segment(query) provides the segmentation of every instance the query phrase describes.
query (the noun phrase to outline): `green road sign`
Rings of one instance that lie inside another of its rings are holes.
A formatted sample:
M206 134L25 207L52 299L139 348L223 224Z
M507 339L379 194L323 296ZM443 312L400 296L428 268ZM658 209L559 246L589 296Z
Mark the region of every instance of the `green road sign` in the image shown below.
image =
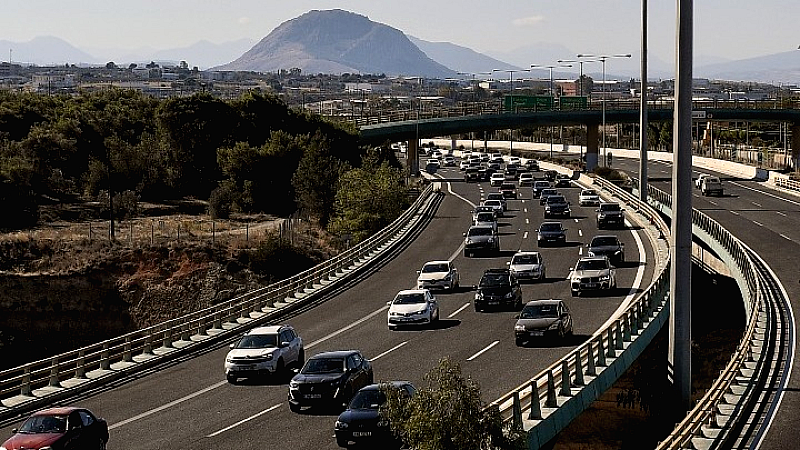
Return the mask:
M559 105L561 110L567 110L586 109L588 104L587 97L585 96L563 96L559 98Z
M504 97L503 108L505 112L514 111L516 112L521 111L552 110L554 105L553 97L547 96L513 96L507 95ZM513 100L513 109L512 106L512 98Z

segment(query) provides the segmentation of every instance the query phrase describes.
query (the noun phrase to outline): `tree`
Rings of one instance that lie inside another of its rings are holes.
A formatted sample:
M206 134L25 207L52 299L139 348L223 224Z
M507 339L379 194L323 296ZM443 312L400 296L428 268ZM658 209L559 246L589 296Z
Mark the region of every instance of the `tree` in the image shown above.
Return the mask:
M520 432L505 433L498 411L489 408L481 399L479 386L473 381L463 376L459 365L448 358L444 358L425 376L428 386L418 390L415 396L410 399L403 398L400 393L387 389L387 403L381 411L382 416L390 422L392 431L410 447L419 450L475 449L479 450L524 448L524 439Z
M303 156L292 178L292 182L296 195L296 202L300 209L317 218L321 226L326 227L333 212L337 186L340 175L346 170L347 164L332 156L329 141L318 131L305 145Z

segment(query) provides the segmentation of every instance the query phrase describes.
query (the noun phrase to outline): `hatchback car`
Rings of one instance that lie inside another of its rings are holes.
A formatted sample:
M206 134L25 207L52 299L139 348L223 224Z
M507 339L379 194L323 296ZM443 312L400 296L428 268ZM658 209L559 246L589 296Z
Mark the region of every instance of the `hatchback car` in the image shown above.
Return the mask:
M499 252L500 248L499 236L494 230L492 226L473 226L464 234L465 238L464 257L471 257L477 252L490 252L495 253Z
M440 261L431 261L424 264L421 270L417 271L418 276L417 281L417 289L445 289L450 290L458 288L460 281L458 270L453 265L450 261L444 260ZM490 213L482 213L485 214L492 214Z
M625 258L624 251L624 244L620 242L617 236L611 235L600 235L593 237L589 244L587 244L587 256L606 256L611 262L616 264L624 262Z
M289 385L288 402L291 411L298 412L304 407L344 407L358 390L365 386L373 383L373 370L369 361L357 350L345 350L320 353L308 359L302 369L292 379Z
M471 166L465 169L464 178L464 182L476 182L480 180L479 167Z
M598 193L593 189L583 189L579 195L579 202L580 206L595 206L600 204L600 198Z
M537 233L537 242L540 247L549 244L566 244L566 229L563 228L561 222L543 222L536 231Z
M573 296L580 296L584 291L603 290L610 290L616 288L615 270L607 257L582 257L576 264L570 276L570 287Z
M108 426L105 420L96 416L88 409L75 407L55 407L36 412L32 415L17 429L12 430L13 434L0 448L9 450L34 449L105 450L109 437Z
M548 300L537 300L526 303L519 315L514 328L516 346L520 346L535 339L550 338L557 338L562 339L573 334L573 321L569 308L562 300L550 299Z
M395 390L401 399L409 399L415 395L416 391L415 387L408 381L390 381L365 386L358 391L348 405L347 409L338 416L334 426L334 430L337 444L341 447L349 447L350 443L377 445L384 449L386 445L393 447L399 447L400 443L392 432L390 423L381 416L380 410L387 402L386 390Z
M489 308L500 308L504 307L519 310L522 306L522 291L519 282L509 269L487 269L482 276L478 285L474 300L474 305L475 311L483 311Z
M267 326L255 328L249 331L237 342L230 345L230 350L225 359L224 368L227 381L234 384L239 378L245 378L269 375L285 375L285 369L293 367L300 368L304 362L304 354L303 341L293 328L287 324L278 326Z
M410 326L429 325L439 320L439 308L435 297L426 289L401 290L392 301L388 302L387 320L388 328L393 330L401 326Z
M531 252L521 251L514 254L510 262L508 263L509 269L519 280L544 280L546 277L546 270L544 260L539 252Z
M612 202L605 202L600 204L600 208L596 210L596 223L598 228L600 229L613 226L618 227L624 227L624 214L623 216L624 209L622 209L618 203Z

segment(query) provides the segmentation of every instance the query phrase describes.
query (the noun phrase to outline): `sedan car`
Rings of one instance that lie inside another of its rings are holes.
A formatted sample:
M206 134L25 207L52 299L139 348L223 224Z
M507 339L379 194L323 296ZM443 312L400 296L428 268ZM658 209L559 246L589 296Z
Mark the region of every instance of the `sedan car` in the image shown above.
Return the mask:
M506 211L508 206L506 197L500 192L489 192L486 196L486 200L498 200L502 203L503 208L504 213Z
M439 308L435 297L426 289L414 289L400 291L391 302L388 303L387 322L389 330L393 330L400 326L429 325L439 320Z
M543 190L551 188L550 182L545 180L535 180L533 186L533 198L540 198Z
M474 300L474 307L477 312L483 311L489 308L499 308L504 307L519 310L522 306L522 291L517 278L513 275L509 269L487 269L484 273L480 280Z
M532 186L534 181L533 174L530 172L525 172L519 175L519 185L522 186Z
M580 206L595 206L600 204L600 198L598 193L593 189L583 189L579 195L579 202Z
M288 325L258 327L250 330L237 342L230 345L230 350L225 359L224 367L226 378L229 383L234 383L240 378L254 377L269 375L284 375L286 368L294 367L299 368L303 366L304 360L304 354L303 341L293 328Z
M571 179L569 175L563 174L558 174L556 177L555 186L558 187L571 187L572 185Z
M471 166L465 169L464 178L464 182L476 182L480 180L479 167Z
M473 226L492 226L496 233L498 229L497 216L493 210L489 212L482 212L476 213L473 217Z
M544 280L546 277L546 270L544 260L539 252L531 252L521 251L514 254L508 265L511 272L517 279L522 280L526 279L531 280Z
M503 203L501 200L493 199L489 199L482 202L481 206L487 207L491 207L498 218L504 215L505 208Z
M417 282L417 289L445 289L450 290L458 288L460 282L458 270L454 267L450 261L443 260L441 261L431 261L424 264L421 270L417 271L418 275ZM491 215L493 213L482 213Z
M618 203L612 202L605 202L600 204L600 208L596 210L596 219L597 227L600 229L612 226L619 227L624 226L624 214L623 216L624 209L622 209Z
M466 170L470 165L468 161L463 159L459 162L459 170L462 171Z
M563 228L561 222L543 222L536 231L537 233L537 241L539 246L541 247L548 244L566 244L566 229Z
M363 387L373 383L373 370L369 361L357 350L345 350L320 353L308 359L303 367L292 379L289 385L288 401L291 412L299 412L304 407L324 406L341 408L348 403L356 392Z
M391 431L390 423L381 416L380 410L387 402L386 390L395 390L401 399L409 399L415 395L416 391L415 387L408 381L391 381L375 384L371 384L360 389L350 402L346 410L339 415L334 426L334 430L337 444L341 447L347 448L351 443L377 445L384 449L387 445L398 448L400 443Z
M561 195L557 189L553 188L549 188L547 189L543 189L540 193L540 205L545 205L547 201L547 197L555 195Z
M624 244L620 242L617 236L611 235L599 235L594 237L593 237L589 244L587 244L588 252L588 256L605 256L613 263L617 264L625 261L624 249Z
M18 429L14 429L12 437L5 441L0 448L8 450L37 449L104 450L109 439L108 425L104 419L96 417L89 409L74 407L55 407L36 412L27 419Z
M505 176L504 173L500 172L496 172L491 175L490 180L490 186L496 187L502 185L505 180Z
M584 291L601 290L610 290L616 288L615 270L607 257L582 257L576 264L570 276L570 287L573 296L580 296Z
M470 257L480 251L497 253L500 249L499 236L491 226L473 226L463 235L465 236L464 257Z
M573 334L573 322L569 307L561 300L549 299L547 300L537 300L526 303L518 317L514 329L516 346L521 346L526 342L530 342L535 339L550 338L557 338L562 339Z
M547 197L544 210L544 218L559 217L570 217L571 213L570 205L563 195L552 195Z

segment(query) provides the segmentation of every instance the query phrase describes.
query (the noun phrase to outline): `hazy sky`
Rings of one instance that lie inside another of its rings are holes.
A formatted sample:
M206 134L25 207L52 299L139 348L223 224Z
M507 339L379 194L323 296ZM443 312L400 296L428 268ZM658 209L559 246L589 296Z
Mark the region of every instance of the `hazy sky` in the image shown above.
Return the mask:
M283 22L313 9L342 9L358 13L427 41L447 41L483 52L501 51L540 42L557 42L577 53L634 53L638 50L641 0L464 0L452 1L430 0L339 0L335 1L287 0L139 0L135 1L95 0L4 0L0 17L0 39L21 42L40 36L59 37L80 48L164 49L188 46L200 40L219 43L246 38L258 41ZM735 59L794 50L800 43L800 0L697 0L695 4L695 54ZM650 52L666 61L674 58L675 0L650 0Z

